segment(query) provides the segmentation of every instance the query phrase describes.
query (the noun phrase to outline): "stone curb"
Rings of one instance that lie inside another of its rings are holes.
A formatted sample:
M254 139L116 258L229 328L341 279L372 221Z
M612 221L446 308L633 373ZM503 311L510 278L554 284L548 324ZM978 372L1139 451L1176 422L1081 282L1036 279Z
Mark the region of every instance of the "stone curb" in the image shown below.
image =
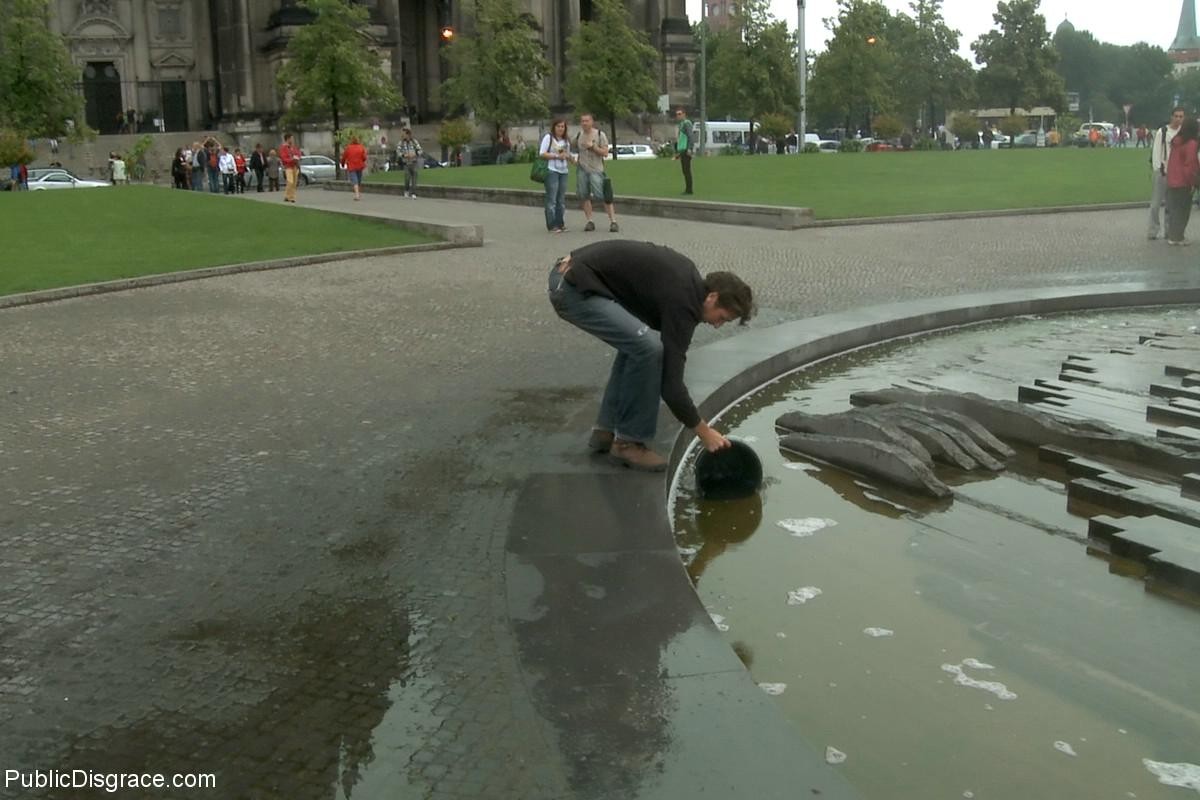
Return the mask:
M617 199L622 214L673 219L685 218L691 221L707 222L783 230L793 230L812 226L814 222L811 209L794 207L713 202L677 199L622 196ZM421 195L430 198L501 203L530 207L543 206L544 193L537 190L435 186L425 185L420 188ZM363 190L371 193L397 195L403 194L402 184L364 184ZM339 181L321 183L329 191L350 191L350 183ZM577 194L569 192L566 200L578 202Z
M245 263L151 275L16 294L0 297L0 310L17 307L109 293L243 273L289 268L345 260L482 246L482 226L440 226L444 228L475 228L478 236L477 240L450 241L340 252Z
M1002 209L893 216L889 217L873 217L830 220L814 220L808 227L825 228L940 221L980 219L1006 217L1106 211L1148 209L1149 205L1148 201L1072 206L1053 206L1033 208Z
M685 217L689 220L787 230L980 219L1022 216L1140 209L1149 207L1147 201L1070 206L1057 206L986 210L824 220L815 219L811 208L724 203L644 197L622 197L619 201L623 214L676 219ZM535 190L463 187L423 186L420 193L430 198L502 203L533 207L542 206L543 194ZM363 191L382 194L402 194L403 188L398 184L364 184ZM349 183L341 181L321 183L325 188L336 191L350 191ZM577 195L568 192L567 199L578 201Z

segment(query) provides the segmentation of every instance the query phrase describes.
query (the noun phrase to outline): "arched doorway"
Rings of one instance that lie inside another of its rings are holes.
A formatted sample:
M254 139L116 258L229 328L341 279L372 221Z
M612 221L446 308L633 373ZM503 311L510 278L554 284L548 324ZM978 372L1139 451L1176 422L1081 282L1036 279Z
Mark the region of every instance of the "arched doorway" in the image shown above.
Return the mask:
M113 62L89 62L85 68L83 78L86 114L86 118L88 125L102 134L114 134L120 131L119 116L122 112L120 76Z

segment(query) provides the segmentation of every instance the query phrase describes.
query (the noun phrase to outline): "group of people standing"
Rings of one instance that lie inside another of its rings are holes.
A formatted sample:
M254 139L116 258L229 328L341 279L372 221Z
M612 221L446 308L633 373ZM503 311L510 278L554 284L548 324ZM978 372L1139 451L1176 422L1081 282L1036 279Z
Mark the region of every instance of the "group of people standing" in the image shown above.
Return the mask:
M580 117L580 130L570 137L566 118L557 118L552 121L549 132L540 141L537 157L547 162L547 172L544 183L545 189L544 211L546 228L552 233L565 233L565 200L570 164L576 166L576 191L585 218L584 231L590 232L596 229L593 217L593 201L602 201L609 221L609 232L620 232L616 218L612 183L604 168L611 146L606 134L595 125L594 115L584 112ZM695 138L693 125L682 108L676 110L677 136L674 146L676 159L681 161L686 196L694 193L691 164Z
M1169 123L1153 133L1150 144L1153 188L1150 210L1148 239L1157 240L1161 226L1160 211L1165 202L1165 230L1167 243L1176 247L1191 244L1184 236L1190 217L1193 194L1200 184L1200 123L1181 106L1173 109Z
M262 143L257 143L248 158L239 146L231 150L213 137L176 150L171 167L174 188L215 193L238 194L245 193L252 179L257 192L278 191L282 180L285 185L285 201L294 203L299 170L300 149L294 145L292 134L287 134L279 149L264 150Z
M576 192L581 202L585 217L585 231L595 231L592 199L602 200L609 219L609 232L619 232L619 226L616 220L611 183L605 171L605 161L610 147L607 136L594 125L594 117L587 112L580 116L580 130L570 139L565 118L557 118L551 123L550 131L541 138L538 157L546 161L548 170L545 179L545 198L544 211L547 230L553 233L565 233L565 197L570 164L576 164Z

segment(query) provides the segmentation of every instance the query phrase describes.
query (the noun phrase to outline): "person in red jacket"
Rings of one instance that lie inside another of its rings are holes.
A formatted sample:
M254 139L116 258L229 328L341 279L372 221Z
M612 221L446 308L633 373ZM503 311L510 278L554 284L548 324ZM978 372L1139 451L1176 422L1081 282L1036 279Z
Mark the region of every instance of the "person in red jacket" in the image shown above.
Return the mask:
M349 180L353 188L355 201L361 200L361 183L367 160L367 153L358 136L354 135L342 153L341 165L347 172Z
M235 180L235 190L237 194L245 193L246 183L247 161L243 153L240 148L236 148L234 153L235 171L236 175Z
M302 154L300 149L293 144L293 134L287 133L279 150L279 157L283 168L286 184L284 202L296 203L296 192L299 175L300 159Z
M1200 122L1189 115L1183 122L1172 143L1167 165L1167 242L1171 245L1181 246L1189 244L1184 235L1190 216L1192 195L1200 181L1200 159L1198 153L1200 134Z

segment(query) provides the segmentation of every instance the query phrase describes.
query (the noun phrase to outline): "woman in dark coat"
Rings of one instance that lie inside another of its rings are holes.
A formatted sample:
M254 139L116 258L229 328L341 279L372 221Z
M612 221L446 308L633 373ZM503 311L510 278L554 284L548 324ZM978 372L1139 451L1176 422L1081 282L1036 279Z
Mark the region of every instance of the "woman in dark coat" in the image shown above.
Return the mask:
M183 148L178 148L175 153L171 168L171 173L173 180L173 188L178 189L188 189L188 166L184 159Z

